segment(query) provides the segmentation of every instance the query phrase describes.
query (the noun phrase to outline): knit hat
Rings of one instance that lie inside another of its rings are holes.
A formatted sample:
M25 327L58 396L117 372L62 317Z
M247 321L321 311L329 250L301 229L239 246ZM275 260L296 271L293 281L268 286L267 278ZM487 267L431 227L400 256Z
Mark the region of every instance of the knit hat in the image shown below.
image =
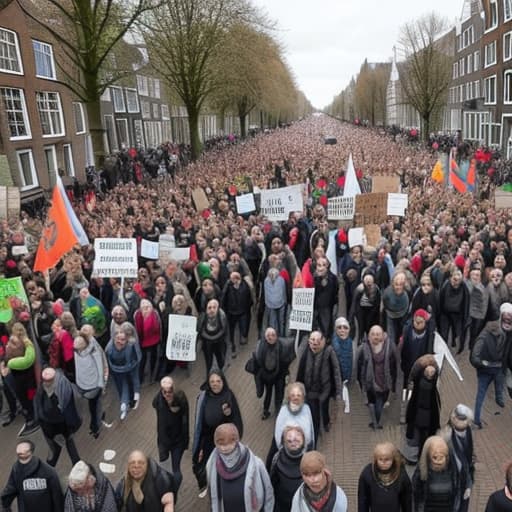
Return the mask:
M350 327L350 325L348 321L345 317L340 317L336 319L335 323L335 327L342 326Z
M473 412L471 408L463 404L458 404L452 411L450 414L450 422L453 427L457 430L461 431L466 429L472 422L474 417Z
M68 482L73 485L80 485L85 483L90 473L90 469L88 465L84 461L80 460L73 467L70 473L68 478Z
M413 316L416 317L418 316L426 320L427 321L430 317L429 313L424 309L420 308L415 311Z

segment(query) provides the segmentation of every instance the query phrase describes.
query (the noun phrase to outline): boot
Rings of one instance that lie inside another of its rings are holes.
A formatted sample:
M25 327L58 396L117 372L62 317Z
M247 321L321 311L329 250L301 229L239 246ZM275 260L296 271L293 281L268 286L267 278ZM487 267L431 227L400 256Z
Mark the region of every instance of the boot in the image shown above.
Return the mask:
M62 447L56 442L52 439L48 438L46 438L49 448L50 448L51 456L48 457L46 462L50 465L50 466L55 467L58 461L61 451Z
M377 421L375 411L375 405L373 404L368 404L369 414L370 412L370 417L371 421L368 426L373 429L375 430L377 427Z
M80 459L74 440L72 436L70 436L66 438L65 442L67 451L72 463L72 465L75 465Z

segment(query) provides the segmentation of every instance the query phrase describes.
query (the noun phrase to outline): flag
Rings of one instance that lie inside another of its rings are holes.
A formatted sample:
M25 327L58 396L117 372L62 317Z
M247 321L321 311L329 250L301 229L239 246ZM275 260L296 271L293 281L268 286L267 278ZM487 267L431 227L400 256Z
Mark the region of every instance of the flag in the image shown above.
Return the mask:
M458 192L463 193L467 192L467 185L466 181L465 176L461 176L461 171L455 159L455 152L453 147L450 154L449 163L449 182Z
M356 176L352 156L352 154L350 154L348 163L347 167L345 184L343 194L344 197L353 197L359 194L361 194L361 190Z
M474 193L476 181L476 159L473 158L470 163L468 171L466 177L467 190Z
M442 165L441 160L438 160L433 169L431 176L432 180L438 183L443 183L444 181L444 174Z
M55 266L62 256L71 250L76 244L87 245L89 242L85 232L74 212L67 196L60 177L57 177L57 181L52 194L52 203L47 215L36 256L34 266L34 271L45 271Z

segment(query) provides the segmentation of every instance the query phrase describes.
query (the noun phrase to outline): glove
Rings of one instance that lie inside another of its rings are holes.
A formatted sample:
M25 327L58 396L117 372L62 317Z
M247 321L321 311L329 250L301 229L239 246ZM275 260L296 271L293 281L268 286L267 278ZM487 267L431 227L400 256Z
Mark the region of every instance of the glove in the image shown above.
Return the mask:
M463 500L468 500L470 497L471 493L471 489L469 488L467 488L464 493L463 498Z

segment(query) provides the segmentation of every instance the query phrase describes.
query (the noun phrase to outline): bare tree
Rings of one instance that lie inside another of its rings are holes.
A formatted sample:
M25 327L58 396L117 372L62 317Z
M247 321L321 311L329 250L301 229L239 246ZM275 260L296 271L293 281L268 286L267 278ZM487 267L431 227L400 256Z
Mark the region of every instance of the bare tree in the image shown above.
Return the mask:
M399 41L399 48L405 59L400 66L400 82L404 101L416 109L421 119L422 124L421 128L423 139L427 139L432 129L433 123L440 115L445 104L451 77L451 68L454 51L453 40L448 31L448 22L433 12L404 25L401 30Z
M158 5L158 0L18 0L20 7L29 18L44 28L56 42L56 63L62 77L61 83L65 84L75 95L85 103L96 166L101 167L104 157L103 129L101 121L100 98L107 87L133 72L131 66L119 67L119 59L113 59L114 51L123 43L122 39L133 26L139 16Z
M361 119L368 120L371 126L379 124L384 124L385 120L386 104L386 93L390 67L388 63L383 63L369 64L366 59L362 65L356 81L355 92L355 99L357 114Z

